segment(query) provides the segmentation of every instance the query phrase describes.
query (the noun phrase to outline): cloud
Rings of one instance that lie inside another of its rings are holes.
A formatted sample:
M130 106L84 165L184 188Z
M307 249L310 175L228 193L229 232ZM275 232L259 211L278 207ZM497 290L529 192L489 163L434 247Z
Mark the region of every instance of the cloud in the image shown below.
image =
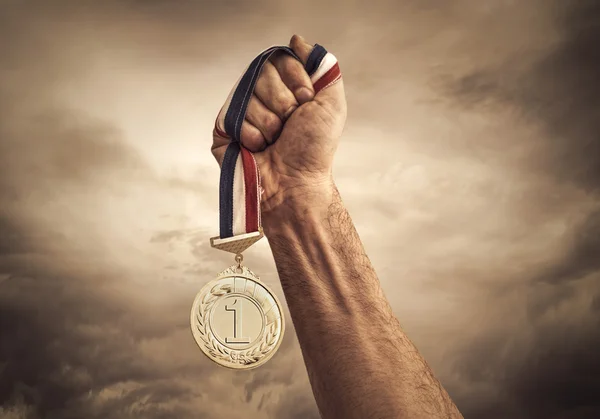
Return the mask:
M575 183L596 192L600 181L600 164L595 157L600 151L600 140L597 134L600 128L596 110L600 104L600 84L595 76L600 70L600 55L594 46L600 32L598 21L600 10L596 1L583 1L566 7L551 8L555 31L546 43L533 50L527 47L509 60L489 66L485 63L458 76L449 76L443 85L446 93L461 105L472 111L511 112L539 127L538 138L528 150L528 163L539 170L556 177L558 181Z
M580 191L588 197L573 205L574 211L562 215L563 232L556 246L557 251L542 264L520 274L522 282L502 298L504 310L497 310L486 331L463 345L464 354L458 357L458 373L471 385L464 397L472 401L477 397L484 401L477 403L463 402L465 414L477 417L578 418L597 417L600 413L600 407L593 396L600 390L590 377L598 374L599 359L590 349L598 345L600 316L598 310L600 267L596 257L600 249L598 241L598 205L599 168L597 156L600 143L597 113L600 84L594 76L600 69L600 59L592 40L600 36L600 9L595 2L580 2L558 10L553 15L557 36L526 60L526 65L515 65L513 60L490 66L485 64L447 81L442 89L452 101L472 113L514 115L535 127L535 137L526 139L524 158L518 163L527 165L529 172L551 179L555 186L539 190L534 199L543 202L559 189ZM511 329L504 330L497 323L516 318L522 319ZM552 211L569 205L562 194L563 200L546 209ZM508 310L516 310L519 315L509 314Z
M553 283L558 283L570 281L576 281L596 272L600 271L600 262L597 256L600 252L600 210L596 210L588 215L581 225L576 227L572 238L566 238L564 256L557 264L541 275L538 280Z
M600 301L598 251L598 97L596 37L598 6L589 0L554 9L543 2L412 2L374 1L368 10L348 2L330 2L314 16L315 1L296 5L270 1L239 1L19 2L0 2L0 46L4 52L0 75L0 416L74 418L192 417L307 418L319 417L290 320L280 352L265 367L241 374L211 365L195 346L188 329L189 306L198 289L233 260L209 248L207 238L216 233L218 171L206 143L216 111L245 64L266 44L286 41L294 30L328 47L340 58L348 91L350 119L335 167L341 190L397 315L467 417L598 417L597 386L590 378L598 374L598 325ZM249 266L282 297L267 243L261 243L246 254Z

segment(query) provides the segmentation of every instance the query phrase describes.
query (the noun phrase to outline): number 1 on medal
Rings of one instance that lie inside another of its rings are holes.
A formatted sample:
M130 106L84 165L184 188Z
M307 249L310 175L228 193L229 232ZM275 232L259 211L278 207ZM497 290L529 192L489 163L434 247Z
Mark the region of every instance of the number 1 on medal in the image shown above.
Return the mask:
M240 301L239 307L234 307L238 301L236 298L233 303L234 304L224 306L226 311L232 311L234 319L233 331L234 337L232 338L228 337L225 339L226 343L233 343L246 344L250 343L250 339L247 337L238 337L238 331L240 336L242 335L242 301Z

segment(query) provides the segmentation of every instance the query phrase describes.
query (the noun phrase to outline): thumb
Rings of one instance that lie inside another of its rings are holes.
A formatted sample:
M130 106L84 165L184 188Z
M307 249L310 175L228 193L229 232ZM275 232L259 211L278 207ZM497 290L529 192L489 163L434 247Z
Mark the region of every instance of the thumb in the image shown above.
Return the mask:
M311 52L314 47L315 46L310 44L301 36L296 34L292 36L290 42L290 46L292 49L300 59L303 65L306 65L309 56Z
M346 109L346 103L344 87L341 77L341 73L335 57L333 57L335 63L334 68L329 68L325 73L320 75L320 80L314 84L316 96L314 100L318 102L321 106L328 108L330 112L334 112L341 116L345 119ZM294 34L290 41L290 46L305 67L314 46L310 44L300 35Z

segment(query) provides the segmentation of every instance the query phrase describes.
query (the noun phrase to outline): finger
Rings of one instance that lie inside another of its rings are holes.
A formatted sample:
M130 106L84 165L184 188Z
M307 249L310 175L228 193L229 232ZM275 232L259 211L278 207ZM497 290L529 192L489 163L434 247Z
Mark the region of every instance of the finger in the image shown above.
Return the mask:
M299 104L305 103L311 100L314 96L314 90L309 76L305 70L303 64L295 58L288 54L283 52L277 52L270 59L280 76L283 82L294 95Z
M319 92L319 88L317 85L318 81L317 81L313 87L317 87L315 96L313 100L325 108L329 108L331 112L338 113L346 113L346 102L343 82L339 76L333 82L321 87ZM293 35L290 41L290 46L292 49L300 59L305 66L310 55L314 48L314 45L309 44L304 38L298 35ZM317 80L323 81L325 77L323 77L319 79ZM335 77L335 72L330 75ZM314 73L311 77L315 77Z
M255 95L252 95L249 102L246 115L246 120L260 131L268 144L272 144L278 137L281 131L283 124L279 117L265 106Z
M257 152L261 151L265 149L267 145L266 141L263 135L259 129L246 120L244 120L242 124L241 133L241 143L249 150L253 152Z
M255 95L261 100L264 105L274 113L284 122L299 105L294 95L284 83L274 65L270 61L266 61L254 90Z
M304 38L296 34L292 36L290 42L290 46L292 49L300 59L303 65L306 65L309 56L314 46L308 43Z

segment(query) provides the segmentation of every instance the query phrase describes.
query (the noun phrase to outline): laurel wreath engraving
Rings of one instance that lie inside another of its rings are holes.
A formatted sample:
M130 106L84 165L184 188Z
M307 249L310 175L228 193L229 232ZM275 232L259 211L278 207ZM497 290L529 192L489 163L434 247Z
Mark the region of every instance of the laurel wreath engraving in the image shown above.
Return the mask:
M218 359L243 365L247 365L257 362L267 355L277 344L279 337L279 319L275 320L270 326L263 337L263 341L260 346L241 351L228 348L217 341L209 327L208 315L216 302L220 297L231 292L231 285L227 284L226 285L216 286L211 289L211 292L206 294L203 299L200 306L196 317L198 322L196 326L205 347L212 356Z

